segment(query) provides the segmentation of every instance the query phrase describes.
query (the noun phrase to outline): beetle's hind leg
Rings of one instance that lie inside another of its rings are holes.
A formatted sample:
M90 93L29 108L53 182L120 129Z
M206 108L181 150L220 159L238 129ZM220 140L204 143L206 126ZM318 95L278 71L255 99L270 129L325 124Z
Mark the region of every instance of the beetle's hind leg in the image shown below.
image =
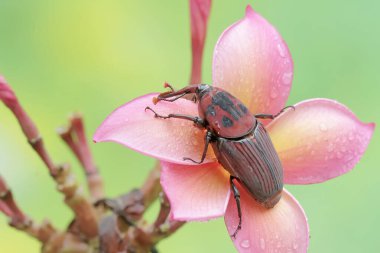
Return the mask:
M237 206L238 215L239 221L238 225L235 231L231 236L231 238L232 236L235 240L236 236L241 229L242 223L242 215L240 201L240 193L238 189L234 183L234 179L238 179L236 177L230 176L230 183L231 189L235 199Z
M293 106L287 106L282 109L278 113L274 115L270 114L257 114L253 115L257 118L264 119L274 119L279 116L283 113L289 108L293 108L291 109L295 110L295 107Z

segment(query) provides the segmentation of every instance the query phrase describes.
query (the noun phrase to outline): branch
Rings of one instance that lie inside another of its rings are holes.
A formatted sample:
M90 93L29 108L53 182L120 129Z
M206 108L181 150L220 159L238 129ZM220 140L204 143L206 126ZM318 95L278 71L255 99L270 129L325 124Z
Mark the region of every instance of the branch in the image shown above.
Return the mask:
M97 214L95 208L92 206L75 180L71 172L68 164L62 164L59 168L54 179L57 184L57 189L64 194L65 198L65 202L72 210L75 214L75 221L80 231L85 237L89 239L93 238L98 235L97 222Z
M70 171L68 165L58 166L54 165L46 149L45 148L36 126L27 114L20 104L12 88L6 83L5 79L0 76L0 98L4 103L13 113L17 119L23 131L29 142L46 165L49 170L50 174L55 181L57 185L58 190L62 192L65 196L65 203L75 212L75 219L79 226L80 231L88 238L94 238L97 234L97 220L96 213L94 208L83 194L82 192Z
M18 121L23 132L27 139L29 143L33 148L45 164L49 170L50 174L54 175L55 171L55 167L49 155L44 146L44 144L36 126L20 104L15 94L11 88L6 82L4 78L0 75L0 98L3 102L12 112Z
M0 210L11 219L10 225L21 231L25 232L43 243L45 243L56 233L56 229L48 222L44 222L43 224L39 225L32 220L24 214L18 206L14 199L11 191L6 184L3 178L0 175Z
M78 113L74 113L70 118L69 127L62 127L57 130L59 134L64 141L70 149L74 154L81 164L84 170L87 179L87 183L93 202L104 197L104 191L103 182L101 177L96 167L90 150L88 144L85 133L83 119L82 115Z
M154 168L152 169L141 188L141 192L143 193L144 205L146 209L158 198L159 194L162 190L161 183L160 185L161 166L159 162L160 161L157 161Z
M190 0L190 17L191 31L192 53L192 64L191 73L190 84L200 84L202 77L202 64L203 52L205 41L207 29L208 19L210 12L211 4L211 0Z

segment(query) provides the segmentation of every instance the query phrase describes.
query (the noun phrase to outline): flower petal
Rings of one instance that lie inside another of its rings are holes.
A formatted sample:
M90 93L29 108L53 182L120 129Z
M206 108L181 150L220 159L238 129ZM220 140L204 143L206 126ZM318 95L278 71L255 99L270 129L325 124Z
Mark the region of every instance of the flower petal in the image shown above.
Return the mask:
M258 204L242 187L239 187L241 196L242 220L242 228L237 234L236 239L232 238L234 245L240 253L249 253L286 252L303 253L307 252L309 241L309 230L306 216L302 208L294 197L284 189L280 202L273 209L267 209ZM238 222L238 217L235 199L231 195L225 217L225 222L230 236L235 232Z
M203 221L222 216L224 215L230 195L229 174L220 166L216 163L196 166L188 166L162 162L161 184L171 204L172 219L188 221Z
M180 99L174 102L170 102L160 101L157 105L153 105L152 99L159 94L149 94L138 98L118 108L110 114L97 130L93 138L95 142L113 141L124 145L137 151L156 158L167 161L183 164L195 164L191 162L183 161L183 157L189 157L196 160L200 159L204 148L204 140L205 132L195 127L191 121L180 119L165 119L155 118L153 112L148 110L144 111L148 105L158 113L164 115L175 113L198 116L197 107L193 102L184 99ZM210 147L205 162L210 162L215 157Z
M283 164L284 172L284 182L290 184L302 184L319 183L338 176L351 170L359 160L366 149L368 145L375 127L374 123L364 124L345 106L335 101L326 99L313 99L301 102L295 106L295 111L291 110L287 111L268 125L267 129L270 136Z
M202 61L203 52L206 35L207 29L208 18L210 13L211 4L211 0L190 0L190 12L191 28L192 50L192 70L190 84L196 84L201 83Z
M281 36L271 24L248 6L246 10L245 18L239 21L224 31L216 45L214 53L213 66L213 84L225 89L237 97L248 106L252 113L261 113L276 114L283 108L289 94L293 77L293 64L291 56L287 46Z

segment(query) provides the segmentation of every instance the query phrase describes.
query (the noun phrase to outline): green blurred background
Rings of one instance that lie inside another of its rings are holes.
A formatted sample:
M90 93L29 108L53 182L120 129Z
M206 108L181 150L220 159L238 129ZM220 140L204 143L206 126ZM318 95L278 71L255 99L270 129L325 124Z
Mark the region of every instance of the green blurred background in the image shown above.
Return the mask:
M83 181L83 176L76 161L56 135L55 128L65 123L69 112L78 110L84 113L89 137L112 110L123 103L148 92L161 91L163 82L168 81L181 88L189 81L190 56L189 12L187 0L121 1L45 1L41 0L27 1L0 0L0 71L13 86L27 110L37 123L56 161L71 161L79 180ZM246 4L250 4L279 29L291 50L295 65L295 77L288 105L307 98L324 97L335 99L347 105L365 122L380 120L380 20L379 16L380 2L373 0L333 0L305 1L301 0L275 1L220 1L214 0L212 9L204 61L204 81L210 84L212 55L216 40L225 28L243 16ZM364 157L351 173L322 184L288 187L303 206L308 216L311 229L310 252L379 252L380 202L379 135L377 130ZM73 216L64 205L44 166L27 144L16 122L10 113L1 104L0 109L0 172L6 178L22 208L31 216L39 221L46 217L63 229ZM108 196L115 196L141 184L154 163L154 159L148 158L112 143L91 145L105 183ZM235 252L222 218L208 223L190 223L173 236L159 244L160 252ZM0 215L0 252L39 252L39 244L25 235L8 227L6 219Z

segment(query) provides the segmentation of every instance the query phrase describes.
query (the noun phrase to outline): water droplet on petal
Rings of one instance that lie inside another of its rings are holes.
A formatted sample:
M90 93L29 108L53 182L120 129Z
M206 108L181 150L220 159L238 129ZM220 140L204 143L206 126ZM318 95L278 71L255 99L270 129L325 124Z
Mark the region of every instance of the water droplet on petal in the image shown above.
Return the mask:
M293 248L295 251L298 247L298 245L295 241L293 244Z
M250 247L250 243L249 240L243 240L240 244L241 247L246 249Z
M286 56L286 51L284 47L280 42L278 45L277 43L277 48L280 55L280 56L285 58Z
M272 89L270 95L271 98L274 99L278 96L278 91L277 93L276 89Z
M288 85L290 84L292 80L293 74L292 72L288 72L283 74L282 79L283 84Z
M265 240L262 238L260 238L260 245L261 249L263 249L264 251L265 247Z
M354 158L355 157L350 154L349 154L345 157L345 161L348 162L349 162L354 159Z
M199 143L196 139L192 139L192 144L195 146L199 145Z
M322 122L319 126L319 128L322 132L326 132L327 130L327 126L324 124Z

